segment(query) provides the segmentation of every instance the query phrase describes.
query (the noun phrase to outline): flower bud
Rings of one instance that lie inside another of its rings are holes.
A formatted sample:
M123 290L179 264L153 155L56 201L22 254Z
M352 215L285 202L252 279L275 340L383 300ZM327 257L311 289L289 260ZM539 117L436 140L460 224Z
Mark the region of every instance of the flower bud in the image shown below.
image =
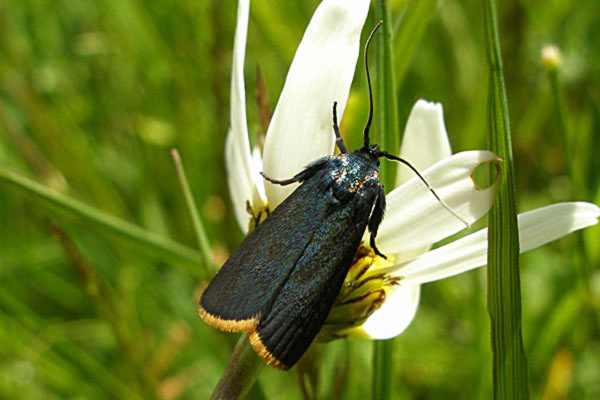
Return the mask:
M556 70L561 66L562 62L562 55L560 49L555 45L547 45L542 48L541 55L542 62L545 67L550 70Z

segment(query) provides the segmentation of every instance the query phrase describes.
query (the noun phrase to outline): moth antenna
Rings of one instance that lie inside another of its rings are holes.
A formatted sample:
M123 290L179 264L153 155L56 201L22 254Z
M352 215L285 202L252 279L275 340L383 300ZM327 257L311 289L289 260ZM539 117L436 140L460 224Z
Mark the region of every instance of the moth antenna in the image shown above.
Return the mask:
M393 155L385 151L380 151L377 156L382 156L388 159L400 162L409 167L420 179L426 186L433 195L445 209L462 222L467 228L470 227L470 224L446 203L439 196L427 181L412 164L405 160L399 157Z
M367 78L369 97L369 110L368 119L365 126L364 131L364 149L368 148L370 144L369 135L369 131L372 123L373 115L373 93L370 72L369 70L368 55L369 46L376 31L380 28L383 23L384 22L380 20L370 32L365 45L364 55L365 65L365 69Z
M336 138L336 144L339 149L341 153L346 153L348 152L345 145L342 137L340 131L338 123L337 114L337 101L334 101L333 106L333 127Z

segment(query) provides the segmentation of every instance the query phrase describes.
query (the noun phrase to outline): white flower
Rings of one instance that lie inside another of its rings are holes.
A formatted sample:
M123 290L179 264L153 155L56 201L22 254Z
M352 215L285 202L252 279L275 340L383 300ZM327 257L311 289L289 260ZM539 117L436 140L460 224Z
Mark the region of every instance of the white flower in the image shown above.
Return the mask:
M226 159L230 189L236 216L242 230L247 233L250 222L247 203L256 213L267 208L272 210L295 189L295 185L283 187L265 183L259 173L263 167L267 176L285 178L293 176L311 161L334 151L331 106L335 100L341 117L348 97L360 46L360 34L368 12L370 0L323 0L315 12L296 52L268 130L261 161L260 150L250 148L247 129L243 69L250 0L239 0L237 26L235 38L231 90L231 124L226 143ZM409 170L399 167L397 187L387 195L387 212L378 234L378 247L389 257L387 262L367 251L361 261L369 264L368 276L378 277L362 288L373 298L351 324L346 326L342 323L334 330L343 335L356 334L376 339L391 338L401 333L411 322L418 307L421 284L445 278L485 265L487 256L487 230L483 229L434 250L429 250L433 244L463 229L464 224L444 208ZM497 162L496 156L488 151L469 151L452 155L444 123L442 105L419 100L413 108L406 126L400 155L416 166L445 202L471 224L486 214L494 198L495 186L479 189L470 176L480 164ZM519 215L520 251L528 251L577 230L598 223L600 208L591 203L575 202L556 204ZM340 297L352 295L352 270ZM337 312L334 307L328 322L335 328Z

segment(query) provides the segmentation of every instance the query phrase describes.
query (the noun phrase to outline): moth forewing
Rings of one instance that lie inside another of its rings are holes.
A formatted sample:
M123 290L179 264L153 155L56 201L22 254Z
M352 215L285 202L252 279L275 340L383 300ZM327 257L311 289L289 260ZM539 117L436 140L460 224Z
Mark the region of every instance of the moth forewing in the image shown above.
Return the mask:
M293 366L306 351L320 330L336 298L360 243L381 188L378 178L377 165L361 155L355 153L326 158L327 162L313 163L311 174L298 174L305 180L256 230L251 233L218 273L201 296L200 313L205 321L220 329L235 327L250 333L250 342L258 354L270 365L284 369ZM257 325L243 322L256 317ZM214 317L219 318L219 324L214 324Z
M300 257L307 244L312 238L311 234L322 221L325 215L326 207L322 202L309 200L318 187L318 180L313 180L303 184L292 193L269 217L247 236L240 246L225 263L201 294L198 308L200 317L211 326L224 331L243 331L250 332L257 326L261 315L273 300L290 273L296 260ZM312 215L311 219L304 219L305 215Z

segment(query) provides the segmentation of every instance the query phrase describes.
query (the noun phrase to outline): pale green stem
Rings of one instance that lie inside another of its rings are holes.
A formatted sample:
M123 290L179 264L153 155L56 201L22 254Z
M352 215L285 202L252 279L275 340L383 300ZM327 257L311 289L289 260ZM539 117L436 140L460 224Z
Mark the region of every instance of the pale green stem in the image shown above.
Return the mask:
M504 160L501 176L502 180L495 203L489 214L488 265L487 271L488 301L488 308L491 324L491 335L493 359L493 399L529 399L527 371L527 363L522 339L521 304L519 263L519 239L518 232L510 123L507 98L504 80L495 0L483 0L484 19L490 76L489 99L489 112L490 148Z
M175 165L178 178L193 225L200 250L201 250L205 265L204 272L206 277L209 277L211 273L210 269L214 270L214 265L211 255L212 253L207 235L203 224L201 220L195 203L190 188L180 155L177 149L171 149L171 155Z
M570 143L564 110L560 93L560 89L558 71L556 68L552 68L549 72L549 79L557 118L558 126L564 146L567 171L571 180L573 179L572 162ZM572 180L571 185L575 184Z
M387 340L383 341L373 341L373 355L372 359L373 365L372 390L372 399L377 400L390 399L391 389L392 361L392 356L393 344L392 340Z
M183 265L191 263L195 265L202 263L202 257L200 253L181 244L157 234L146 230L81 202L49 189L34 181L4 169L0 168L0 181L13 185L37 198L42 199L86 221L144 245L185 262ZM191 273L198 274L198 268L188 268Z

